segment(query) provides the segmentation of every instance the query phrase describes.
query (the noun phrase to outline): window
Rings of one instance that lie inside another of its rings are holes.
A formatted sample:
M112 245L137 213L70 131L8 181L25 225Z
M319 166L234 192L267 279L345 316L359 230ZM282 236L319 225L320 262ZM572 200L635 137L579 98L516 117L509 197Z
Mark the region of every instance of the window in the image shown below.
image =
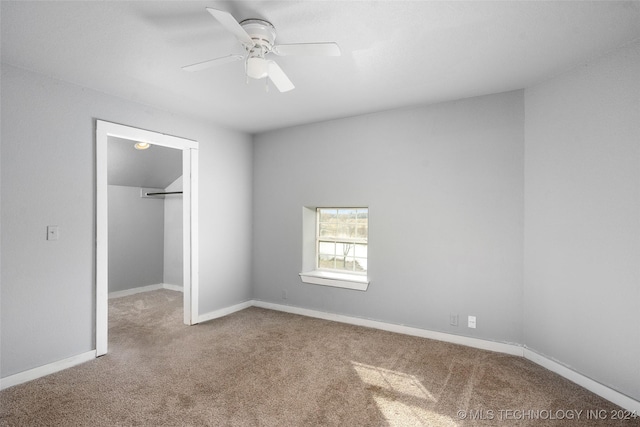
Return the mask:
M367 268L368 208L317 208L317 224L316 243L317 251L316 266L317 270L321 270L347 272L355 274L366 274Z
M303 208L303 271L300 275L303 282L308 283L340 287L359 290L366 290L369 283L367 274L368 266L368 226L369 212L367 207L360 207L350 208L342 207L333 208Z

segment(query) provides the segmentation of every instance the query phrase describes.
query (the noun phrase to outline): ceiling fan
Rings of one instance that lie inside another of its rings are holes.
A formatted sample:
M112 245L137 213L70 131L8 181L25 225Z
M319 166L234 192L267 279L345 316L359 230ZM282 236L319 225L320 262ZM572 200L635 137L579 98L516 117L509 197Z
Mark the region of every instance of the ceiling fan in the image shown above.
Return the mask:
M276 62L265 57L272 53L281 56L340 56L340 47L335 42L317 43L304 43L275 45L276 33L275 27L268 21L260 19L246 19L239 22L228 12L211 8L205 9L228 31L234 35L247 52L243 55L233 54L182 67L186 71L198 71L222 64L245 59L245 70L247 77L255 79L269 78L280 92L284 92L294 89L294 85Z

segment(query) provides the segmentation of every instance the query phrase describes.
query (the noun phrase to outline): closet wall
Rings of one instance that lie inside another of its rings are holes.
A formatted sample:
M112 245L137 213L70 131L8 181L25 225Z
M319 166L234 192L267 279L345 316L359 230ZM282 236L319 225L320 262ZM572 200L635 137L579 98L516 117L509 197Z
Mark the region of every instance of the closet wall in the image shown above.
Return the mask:
M109 185L108 191L109 241L109 293L145 286L163 283L164 267L164 200L160 198L140 198L140 187Z
M183 287L182 233L182 195L168 195L164 197L141 197L141 187L108 185L109 209L109 293L152 285L164 284ZM182 191L182 176L167 187L154 189L159 192Z

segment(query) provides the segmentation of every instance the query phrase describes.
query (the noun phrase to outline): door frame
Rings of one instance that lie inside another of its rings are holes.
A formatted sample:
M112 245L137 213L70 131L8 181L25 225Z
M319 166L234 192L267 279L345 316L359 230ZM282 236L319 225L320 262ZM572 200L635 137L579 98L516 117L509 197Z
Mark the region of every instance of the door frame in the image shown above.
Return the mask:
M105 121L97 120L96 125L96 330L96 356L107 354L108 342L108 162L107 149L109 136L183 150L183 256L184 324L191 325L198 323L198 197L198 142L191 140Z

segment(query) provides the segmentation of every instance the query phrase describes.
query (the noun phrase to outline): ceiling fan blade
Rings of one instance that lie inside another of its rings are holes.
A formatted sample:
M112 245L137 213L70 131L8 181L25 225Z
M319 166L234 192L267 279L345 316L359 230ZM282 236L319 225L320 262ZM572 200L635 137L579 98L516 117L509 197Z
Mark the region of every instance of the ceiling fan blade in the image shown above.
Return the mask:
M183 70L192 72L194 71L198 71L209 68L215 66L223 64L240 60L244 58L242 55L232 54L227 56L205 61L190 65L182 67Z
M295 88L293 84L289 79L284 72L278 65L278 64L271 60L268 60L268 76L276 87L280 92L286 92L291 90Z
M272 51L278 55L283 56L340 56L341 52L337 43L331 42L325 43L310 43L290 44L278 45L274 46Z
M206 9L213 17L219 21L222 26L230 32L242 43L250 46L254 46L255 44L249 35L242 27L236 19L228 12L207 7Z

